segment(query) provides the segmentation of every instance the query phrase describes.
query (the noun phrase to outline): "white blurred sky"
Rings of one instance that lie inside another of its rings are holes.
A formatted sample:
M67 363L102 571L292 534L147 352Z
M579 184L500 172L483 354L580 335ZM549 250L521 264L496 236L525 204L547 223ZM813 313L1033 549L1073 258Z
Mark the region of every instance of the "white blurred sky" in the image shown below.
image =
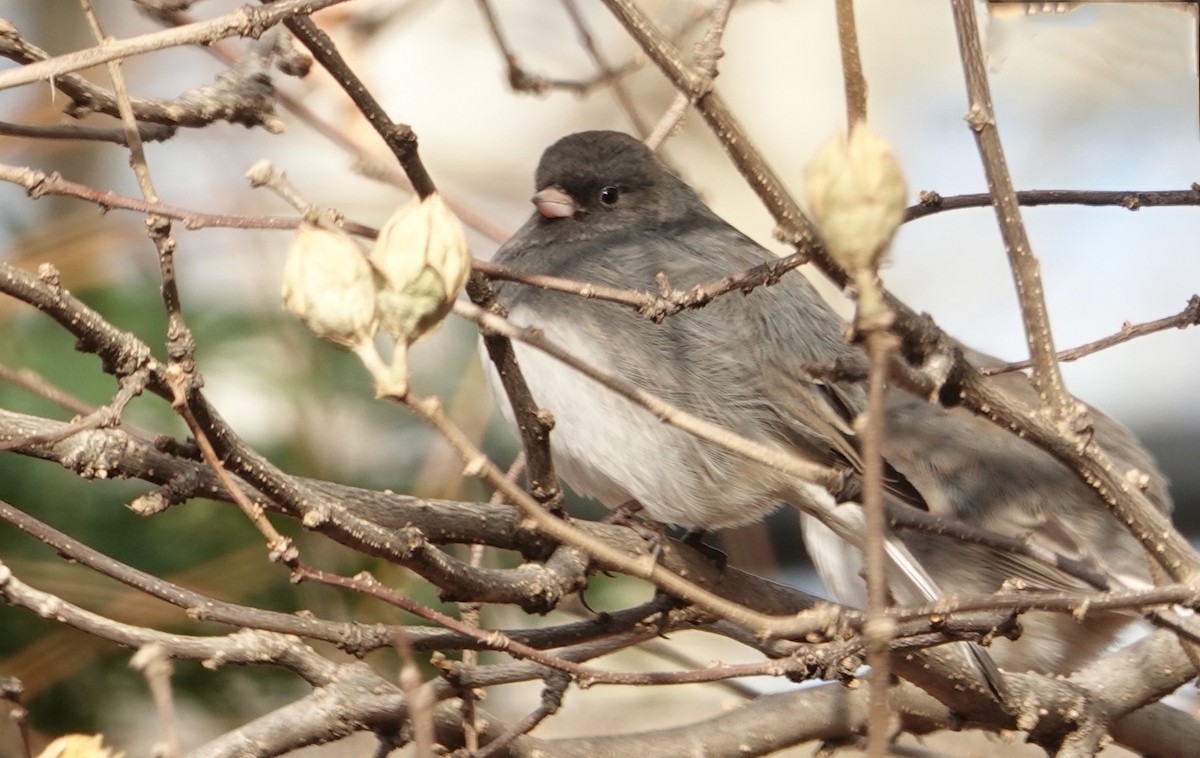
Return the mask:
M1001 135L1019 189L1185 189L1200 178L1193 17L1173 10L1104 3L1061 17L994 19L988 27L993 89ZM502 63L471 0L418 1L353 61L395 118L415 126L427 164L441 188L514 229L528 213L532 170L543 147L567 132L585 128L630 128L609 93L516 95L505 84ZM1124 320L1141 321L1175 313L1200 286L1200 210L1192 208L1142 210L1045 208L1024 211L1035 251L1040 256L1058 345L1065 348L1116 331ZM857 5L873 125L892 141L908 173L911 191L936 190L944 195L985 190L971 133L963 121L966 101L950 13L945 0L860 0ZM784 180L799 191L803 166L820 143L843 124L843 108L831 2L758 0L737 7L726 35L718 87ZM150 146L151 160L165 201L200 209L285 212L273 199L246 190L240 175L253 161L267 156L287 171L302 192L368 223L380 224L403 194L350 174L348 158L302 125L292 124L282 138L228 126L185 135L178 146ZM991 210L945 212L902 229L884 281L903 298L976 347L1014 359L1025 353L1012 285ZM1071 390L1134 425L1193 425L1200 420L1200 331L1157 335L1067 367ZM268 283L247 283L246 233L209 230L182 236L180 266L193 298L256 297L254 304L270 304L286 235L266 232L253 237L267 259L250 267ZM770 221L696 116L665 152L721 215L774 249ZM560 5L543 0L496 0L495 6L518 56L530 71L552 77L586 77L594 71ZM130 68L143 93L169 96L207 81L218 66L194 49L147 55ZM644 118L655 122L673 94L652 66L629 79ZM624 61L633 48L596 0L579 0L611 61ZM118 5L100 4L110 35L125 36L156 28ZM42 86L0 94L0 112L44 99L48 90ZM121 153L111 149L111 187L136 194ZM648 0L644 5L665 22L693 5L684 0ZM0 212L21 213L23 192L0 187ZM0 14L21 26L30 5L0 1ZM0 161L21 163L25 146L1 138ZM327 112L342 105L328 91L305 98L308 105ZM239 3L214 0L196 6L206 16ZM34 152L27 163L54 169L54 157ZM495 244L475 236L476 254L487 258ZM65 15L78 14L75 2L52 0ZM78 36L55 53L86 45ZM302 92L302 85L283 79L285 89ZM387 5L364 0L349 7ZM31 29L43 41L51 32Z

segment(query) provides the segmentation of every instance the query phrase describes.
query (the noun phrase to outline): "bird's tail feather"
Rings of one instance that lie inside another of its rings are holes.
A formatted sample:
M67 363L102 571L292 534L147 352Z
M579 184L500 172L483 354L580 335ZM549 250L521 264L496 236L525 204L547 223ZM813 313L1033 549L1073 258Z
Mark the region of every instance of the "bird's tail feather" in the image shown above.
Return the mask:
M861 507L847 503L822 512L830 518L819 518L804 507L801 514L805 543L820 575L830 591L840 602L861 607L866 607L866 595L862 577L862 544L866 529ZM937 584L913 554L893 533L885 534L885 550L889 567L888 575L890 591L899 602L906 604L932 603L944 596ZM984 684L1002 704L1008 701L1002 673L986 649L975 643L957 642L949 645L961 655L966 665L977 674Z

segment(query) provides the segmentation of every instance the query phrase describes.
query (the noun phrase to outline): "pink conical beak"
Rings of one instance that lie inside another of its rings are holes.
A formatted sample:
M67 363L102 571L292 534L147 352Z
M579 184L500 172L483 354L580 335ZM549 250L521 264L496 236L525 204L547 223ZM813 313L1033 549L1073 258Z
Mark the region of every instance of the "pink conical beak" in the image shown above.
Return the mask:
M538 191L531 199L538 211L546 218L567 218L575 215L578 211L579 207L573 198L559 186L551 186Z

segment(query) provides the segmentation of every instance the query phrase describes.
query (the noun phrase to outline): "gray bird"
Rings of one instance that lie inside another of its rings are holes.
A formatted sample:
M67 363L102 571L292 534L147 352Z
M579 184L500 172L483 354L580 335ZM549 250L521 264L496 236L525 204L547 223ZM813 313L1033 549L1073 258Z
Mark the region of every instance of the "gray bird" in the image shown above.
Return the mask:
M764 444L795 452L812 461L853 471L862 470L852 421L865 407L865 390L858 382L819 380L806 368L812 364L864 365L861 350L845 341L843 323L802 276L792 272L775 285L720 297L701 309L683 311L655 324L624 305L508 282L497 282L497 294L515 324L537 327L556 344L692 414ZM801 509L805 543L826 586L840 602L861 607L866 603L861 568L862 511L855 504L836 505L827 491L688 435L534 348L517 345L517 354L534 399L556 418L550 444L559 473L574 490L613 509L634 500L656 520L707 530L758 521L783 501ZM656 291L659 273L683 290L774 260L775 256L714 214L688 185L670 172L639 141L618 132L594 131L566 136L546 150L536 170L535 213L496 253L495 261L515 270L616 287ZM1145 586L1151 582L1141 548L1081 481L1051 456L961 409L942 409L897 390L889 393L886 452L892 501L1035 543L1100 570L1117 586ZM900 530L888 537L889 586L897 602L917 604L942 596L990 593L1014 578L1035 589L1086 588L1079 579L1031 559L918 531ZM1068 671L1096 655L1131 617L1092 613L1081 624L1069 615L1041 613L1023 616L1024 633L1018 641L999 640L990 648L997 663L1011 670ZM1146 474L1150 498L1164 511L1171 510L1163 476L1127 430L1096 412L1095 436L1120 466ZM995 378L1017 393L1032 392L1025 376L1013 374Z

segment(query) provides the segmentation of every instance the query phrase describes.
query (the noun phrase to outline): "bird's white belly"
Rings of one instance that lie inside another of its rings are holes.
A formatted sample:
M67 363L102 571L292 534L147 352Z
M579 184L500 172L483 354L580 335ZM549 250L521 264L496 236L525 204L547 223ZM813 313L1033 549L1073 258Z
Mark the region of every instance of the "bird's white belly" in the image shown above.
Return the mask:
M537 349L514 341L515 352L530 390L538 406L552 413L555 423L550 436L556 471L575 491L613 508L634 499L653 517L660 521L707 528L747 522L760 517L775 504L764 486L748 481L712 481L712 465L704 460L703 447L687 434L667 425L644 409ZM613 369L572 323L542 320L518 305L510 314L510 320L519 325L535 325L555 344L606 372ZM495 371L489 364L489 379L507 419L513 424L512 412Z

